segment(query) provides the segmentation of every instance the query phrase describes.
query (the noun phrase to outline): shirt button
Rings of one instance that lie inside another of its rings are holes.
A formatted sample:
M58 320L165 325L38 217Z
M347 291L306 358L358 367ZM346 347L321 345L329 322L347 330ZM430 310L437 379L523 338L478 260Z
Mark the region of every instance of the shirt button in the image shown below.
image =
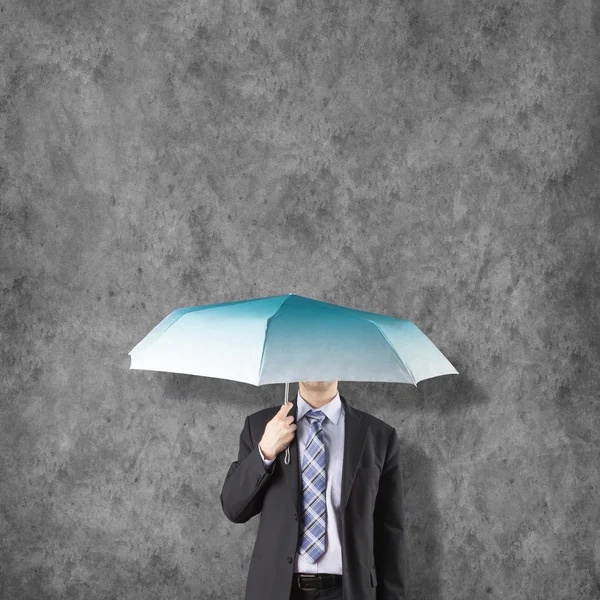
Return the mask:
M287 557L287 561L288 563L292 563L292 557Z

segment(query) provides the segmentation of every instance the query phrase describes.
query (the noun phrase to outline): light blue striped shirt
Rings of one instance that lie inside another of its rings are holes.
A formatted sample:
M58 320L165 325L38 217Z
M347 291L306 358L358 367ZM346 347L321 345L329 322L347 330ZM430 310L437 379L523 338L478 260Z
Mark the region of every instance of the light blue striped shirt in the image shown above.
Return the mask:
M344 423L345 419L344 408L338 392L335 397L319 409L326 415L323 424L327 479L326 496L326 550L315 563L311 563L307 558L296 551L294 566L294 572L309 573L321 573L342 574L341 527L341 515L339 510L341 495L341 486L344 440ZM302 398L298 390L297 401L296 433L298 444L298 463L301 470L302 459L311 428L308 420L303 418L304 414L314 408ZM267 469L273 461L265 459L259 445L259 452ZM302 498L300 498L300 510L302 510ZM303 494L300 487L299 493Z

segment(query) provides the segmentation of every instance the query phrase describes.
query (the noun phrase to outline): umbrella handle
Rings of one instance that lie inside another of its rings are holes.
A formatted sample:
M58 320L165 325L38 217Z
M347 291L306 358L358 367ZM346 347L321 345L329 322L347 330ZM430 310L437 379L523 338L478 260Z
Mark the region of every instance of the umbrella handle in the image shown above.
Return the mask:
M288 465L290 464L290 455L289 444L287 448L286 446L284 461L285 464ZM288 402L289 388L289 382L285 382L285 395L284 404Z

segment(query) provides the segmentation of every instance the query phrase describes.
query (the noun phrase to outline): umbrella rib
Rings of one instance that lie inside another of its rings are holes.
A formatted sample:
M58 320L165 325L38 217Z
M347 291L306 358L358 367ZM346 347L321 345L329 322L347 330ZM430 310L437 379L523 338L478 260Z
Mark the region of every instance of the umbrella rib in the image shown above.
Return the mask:
M132 352L145 341L146 343L143 349L145 352L153 345L177 322L191 310L190 308L180 308L172 311L167 315L135 346L128 354L131 356ZM172 320L160 334L156 333L150 338L151 334L157 330L159 326L170 318L171 316ZM176 312L180 312L180 314L174 318Z
M357 314L351 314L355 317L368 322L375 326L379 331L398 360L407 373L413 381L413 385L417 385L414 375L410 369L401 358L385 333L377 323L370 319ZM343 312L349 311L354 312L363 312L361 311L355 311L346 307L338 307L338 305L331 305L332 307L337 308L341 308Z
M167 331L181 319L188 314L192 313L230 305L236 305L264 299L262 297L257 299L252 299L200 306L181 307L173 310L160 321L128 354L129 355L143 342L147 342L142 351L148 351L150 347L154 345L157 341L165 335ZM171 322L158 334L153 335L151 334L170 318L172 318Z
M385 333L377 323L369 319L364 319L375 325L382 335L398 359L410 376L413 381L413 383L416 387L417 383L413 373L406 363L401 358L395 348L391 343L389 339Z
M258 382L260 382L262 374L264 357L266 345L266 340L268 329L269 324L272 319L278 314L285 303L291 296L291 294L287 294L281 303L277 310L269 317L268 317L266 322L261 357L259 372L257 385L261 385Z

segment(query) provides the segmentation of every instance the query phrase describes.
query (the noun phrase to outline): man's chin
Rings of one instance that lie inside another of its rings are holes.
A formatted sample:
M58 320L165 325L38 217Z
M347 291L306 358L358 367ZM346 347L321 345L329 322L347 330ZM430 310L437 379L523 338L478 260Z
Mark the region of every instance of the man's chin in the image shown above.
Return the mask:
M315 390L322 390L326 389L331 386L331 384L335 382L333 381L313 381L309 382L304 382L304 384L308 389Z

